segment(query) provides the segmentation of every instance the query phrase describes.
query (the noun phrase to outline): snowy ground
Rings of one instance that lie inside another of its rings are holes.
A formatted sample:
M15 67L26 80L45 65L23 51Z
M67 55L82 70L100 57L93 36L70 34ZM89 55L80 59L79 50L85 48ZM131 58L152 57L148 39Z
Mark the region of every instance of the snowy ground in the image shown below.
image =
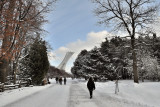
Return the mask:
M120 91L117 96L115 93L115 82L110 82L112 81L102 83L96 82L96 89L94 92L94 96L93 100L96 100L93 102L97 102L97 106L94 107L104 107L104 105L108 106L109 107L160 107L160 87L160 82L146 82L138 84L133 83L133 81L129 80L123 80L119 82L119 87ZM81 82L81 87L85 87L85 85L88 83L86 82L82 83ZM86 91L88 91L84 88L82 88ZM83 104L83 101L82 102Z
M138 84L134 84L133 81L129 80L125 80L119 81L119 87L120 91L117 96L115 93L115 83L110 81L101 83L100 82L96 82L96 89L93 94L93 99L89 99L89 93L86 87L87 82L84 80L76 80L67 79L67 83L66 85L62 85L56 84L54 79L52 79L51 82L52 84L44 86L28 87L7 91L0 93L0 107L90 107L88 106L95 107L160 107L160 100L159 102L160 96L160 82L146 82Z

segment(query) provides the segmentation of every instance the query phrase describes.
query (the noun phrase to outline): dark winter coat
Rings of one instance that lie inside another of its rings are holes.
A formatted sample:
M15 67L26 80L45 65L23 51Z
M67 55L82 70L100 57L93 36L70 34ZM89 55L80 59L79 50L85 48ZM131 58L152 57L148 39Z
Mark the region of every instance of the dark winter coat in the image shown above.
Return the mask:
M90 78L87 84L88 91L89 90L94 90L95 89L95 85L93 80L94 79Z
M62 78L59 78L59 82L62 82Z
M66 78L64 78L64 82L66 82Z
M56 81L58 81L58 77L56 77Z

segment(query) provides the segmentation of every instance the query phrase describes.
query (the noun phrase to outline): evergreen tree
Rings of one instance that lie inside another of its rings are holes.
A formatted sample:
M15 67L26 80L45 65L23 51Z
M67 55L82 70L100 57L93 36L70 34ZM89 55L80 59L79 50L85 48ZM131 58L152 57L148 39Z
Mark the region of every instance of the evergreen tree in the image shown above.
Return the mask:
M47 54L47 50L45 41L41 40L43 39L38 38L37 37L35 41L28 50L28 54L23 59L21 62L21 66L20 69L21 67L23 77L31 77L32 81L35 85L39 85L41 84L43 79L47 73L47 72L49 68L49 63Z
M74 65L71 69L72 74L76 77L79 77L83 75L81 75L82 73L82 67L84 64L85 58L88 52L87 50L82 50L79 54L74 63Z
M156 37L155 33L152 38L152 36L140 37L138 39L137 56L138 66L139 76L142 80L143 82L145 78L146 79L159 80L159 68L160 70L159 65L160 63L158 63L160 57L159 56L159 45L160 47L159 43L160 39Z
M97 79L102 80L104 79L113 80L119 77L122 79L129 79L133 78L133 72L132 74L133 69L132 64L133 66L133 58L131 53L132 50L130 46L130 40L125 38L124 39L119 37L115 37L110 40L110 42L106 37L106 41L102 42L100 48L95 47L95 48L89 51L85 50L81 51L74 63L74 65L72 68L72 73L78 77L83 76L83 77L90 76L97 77ZM145 37L140 37L136 39L137 62L138 74L140 79L160 80L160 75L159 71L160 67L159 65L160 61L159 62L160 54L159 56L160 46L159 44L160 38L147 36Z
M109 78L108 75L108 69L109 61L108 57L103 56L101 53L99 48L96 47L90 51L89 52L89 58L90 59L86 60L86 65L83 66L85 72L88 73L88 74L93 76L100 80L105 80Z
M101 52L103 56L108 58L110 61L109 60L108 71L108 75L109 79L113 80L114 79L118 77L119 76L123 78L124 79L128 78L129 77L127 69L124 68L127 66L127 60L126 62L127 57L127 53L125 45L126 47L129 44L127 40L125 38L124 40L119 37L115 37L113 38L109 41L108 42L107 37L105 42L102 42L100 49Z
M109 51L110 47L109 42L107 38L105 38L105 41L101 43L100 52L101 52L103 56L110 56L110 52L109 54L110 50Z

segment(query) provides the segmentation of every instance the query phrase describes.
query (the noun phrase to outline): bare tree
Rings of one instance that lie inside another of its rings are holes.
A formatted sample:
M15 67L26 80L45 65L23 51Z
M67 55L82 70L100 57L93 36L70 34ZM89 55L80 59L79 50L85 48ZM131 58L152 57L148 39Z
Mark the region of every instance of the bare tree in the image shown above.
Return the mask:
M94 11L97 16L98 16L100 20L99 23L101 24L112 25L114 28L119 30L120 29L128 32L129 36L131 39L132 54L133 60L133 66L134 82L137 83L139 83L138 82L137 63L135 45L135 35L142 29L144 29L148 27L147 25L153 23L155 20L157 16L158 9L158 5L156 5L154 0L92 0L97 6L96 10Z

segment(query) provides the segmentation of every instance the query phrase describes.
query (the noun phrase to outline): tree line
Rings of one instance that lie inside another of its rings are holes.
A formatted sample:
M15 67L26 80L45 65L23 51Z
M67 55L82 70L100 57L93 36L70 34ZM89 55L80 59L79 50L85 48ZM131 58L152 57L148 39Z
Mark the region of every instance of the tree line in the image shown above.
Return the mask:
M105 80L114 80L118 78L121 79L133 79L134 75L133 70L133 66L132 68L133 62L132 50L131 48L130 39L125 38L115 37L110 40L106 39L108 38L106 37L105 41L101 43L101 47L95 47L89 51L85 50L82 50L77 57L71 70L72 74L76 77L87 77L92 76L98 80L102 81ZM143 37L139 36L139 37L135 39L136 47L137 60L138 78L142 80L146 79L156 81L160 81L160 53L159 55L160 49L160 38L155 35L149 36Z
M120 30L125 32L129 34L126 36L130 38L131 47L132 51L132 59L133 63L132 67L134 76L134 82L136 83L140 82L138 80L137 56L136 51L136 43L135 38L136 40L136 35L143 36L150 33L155 33L154 30L149 25L154 23L159 18L157 18L159 15L159 2L155 0L91 0L95 5L96 7L94 11L95 15L98 17L99 21L98 23L101 24L105 24L103 25L108 26L111 28L116 31L118 31Z
M49 77L51 78L62 77L60 76L65 77L72 77L72 74L70 74L66 72L65 71L65 70L58 69L58 68L54 66L50 66L48 72Z

